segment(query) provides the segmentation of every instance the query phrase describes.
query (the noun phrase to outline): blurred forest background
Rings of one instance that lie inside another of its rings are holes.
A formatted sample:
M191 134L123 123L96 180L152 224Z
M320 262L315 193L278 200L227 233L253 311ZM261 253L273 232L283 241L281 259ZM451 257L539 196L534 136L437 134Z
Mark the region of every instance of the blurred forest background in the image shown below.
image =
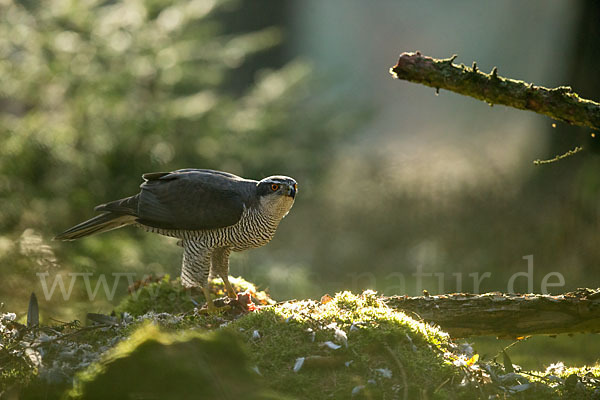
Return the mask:
M268 246L233 256L232 275L241 275L268 290L276 300L320 296L327 292L372 288L389 295L463 291L506 291L510 275L528 269L524 256L534 255L533 292L540 292L542 278L551 271L563 274L566 284L553 292L600 286L598 233L600 212L600 163L587 129L566 126L535 114L486 104L469 98L391 79L388 71L400 52L419 50L436 58L459 54L457 61L488 71L497 65L501 75L549 86L569 85L583 97L599 100L600 4L594 1L506 1L502 2L380 1L377 5L359 0L299 1L168 0L76 1L0 0L0 300L8 311L25 311L30 292L37 292L43 318L82 318L85 312L108 312L127 291L127 279L122 279L111 302L102 291L90 302L82 280L77 281L67 302L57 293L46 302L38 273L46 273L49 286L57 275L78 272L92 272L92 284L102 274L129 273L178 276L182 253L173 240L130 228L63 244L50 241L55 234L93 215L94 205L136 193L142 173L190 167L219 169L256 179L277 173L292 176L300 183L296 204ZM554 339L539 338L524 344L520 362L537 367L559 359L578 364L594 362L600 348L596 335ZM577 145L586 145L586 151L558 163L535 167L531 161L564 152ZM503 343L481 338L475 343L492 353ZM492 274L476 288L469 273ZM413 274L419 269L434 274L418 283ZM528 291L526 279L518 278L516 291Z

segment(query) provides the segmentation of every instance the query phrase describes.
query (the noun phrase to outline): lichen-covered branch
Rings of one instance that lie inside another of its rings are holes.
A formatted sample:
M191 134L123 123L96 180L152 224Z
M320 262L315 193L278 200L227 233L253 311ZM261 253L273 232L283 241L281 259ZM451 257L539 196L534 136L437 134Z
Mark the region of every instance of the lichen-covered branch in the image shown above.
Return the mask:
M564 333L600 332L600 290L580 289L578 291L557 295L546 295L530 294L526 295L506 294L496 292L478 295L461 293L444 295L412 297L400 296L386 297L385 301L389 307L403 310L409 314L414 313L424 320L437 324L452 336L457 338L488 335L513 338L531 335L552 335Z
M414 53L406 52L401 54L396 65L390 69L390 73L396 78L426 85L438 89L444 89L485 101L491 105L500 104L520 109L533 111L570 124L592 128L600 129L600 103L580 98L570 87L564 86L551 89L499 76L496 67L488 74L478 70L475 62L472 67L452 64L457 55L447 59L437 59L425 56L418 52Z

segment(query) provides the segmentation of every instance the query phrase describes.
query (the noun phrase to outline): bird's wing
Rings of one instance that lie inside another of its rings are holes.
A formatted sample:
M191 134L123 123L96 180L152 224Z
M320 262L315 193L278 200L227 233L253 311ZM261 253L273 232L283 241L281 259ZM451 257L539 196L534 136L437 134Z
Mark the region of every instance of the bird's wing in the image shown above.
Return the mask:
M221 176L229 178L236 180L243 180L238 176L227 172L207 169L200 169L188 168L186 169L181 169L171 172L164 172L146 173L141 176L146 181L151 180L158 179L165 176L174 174L195 173L212 175Z
M214 229L233 225L239 221L245 207L246 186L248 182L234 175L207 170L181 170L170 173L158 173L144 174L145 181L142 185L138 200L138 222L153 227L166 229L199 230Z

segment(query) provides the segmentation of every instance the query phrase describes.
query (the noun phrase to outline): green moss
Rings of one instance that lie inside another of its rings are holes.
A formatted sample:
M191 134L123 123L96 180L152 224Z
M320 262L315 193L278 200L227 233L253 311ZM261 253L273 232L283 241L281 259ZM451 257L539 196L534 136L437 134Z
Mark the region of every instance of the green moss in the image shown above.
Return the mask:
M181 313L193 310L196 304L205 302L202 291L196 288L192 289L186 289L182 287L179 279L171 280L169 275L165 275L161 280L143 286L127 297L115 308L115 312L122 313L126 312L134 316L139 316L151 312L159 313L163 312L172 313ZM230 277L229 279L236 292L244 292L249 291L253 296L256 302L263 304L269 304L274 303L266 293L262 291L258 291L254 285L239 277ZM222 280L219 278L211 281L211 292L215 298L227 296Z
M551 365L544 371L523 372L533 384L535 384L540 396L536 398L543 399L554 398L558 399L562 398L573 399L596 399L600 398L600 366L566 367L561 362ZM544 397L541 396L543 394L547 395Z
M388 308L372 293L367 292L359 296L344 291L325 304L312 301L305 301L281 304L246 316L229 325L226 329L243 332L249 345L251 359L267 379L272 388L310 400L318 392L322 398L345 399L351 397L353 389L359 398L391 398L402 394L406 385L410 398L418 398L424 392L431 398L446 398L451 395L443 388L435 391L444 381L456 378L460 381L458 370L451 366L451 344L446 334L431 326L414 320L402 313ZM297 358L305 357L303 367L295 373L294 368ZM332 349L323 343L329 341L342 347Z
M181 334L167 333L162 332L155 326L148 324L135 331L128 340L122 342L107 354L102 361L95 363L76 377L74 389L69 392L68 397L91 399L124 398L194 399L199 398L222 399L277 399L283 397L264 389L260 377L248 367L246 354L235 336L223 331L203 333L189 331Z
M115 312L120 313L126 312L134 316L139 316L151 311L157 312L180 313L194 308L191 291L186 291L175 281L171 281L169 275L165 275L162 279L157 282L150 283L138 289L133 293L128 296L115 308Z
M33 367L23 359L2 354L1 356L3 362L0 368L0 393L3 393L12 388L26 385L32 381L37 375L37 369Z

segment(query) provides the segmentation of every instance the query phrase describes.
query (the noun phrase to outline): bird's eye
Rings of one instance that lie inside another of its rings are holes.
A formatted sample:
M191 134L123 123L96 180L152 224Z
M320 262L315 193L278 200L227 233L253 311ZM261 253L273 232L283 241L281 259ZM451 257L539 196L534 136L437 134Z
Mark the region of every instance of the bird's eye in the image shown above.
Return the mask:
M271 187L272 191L276 191L278 190L280 186L277 184L272 184Z

